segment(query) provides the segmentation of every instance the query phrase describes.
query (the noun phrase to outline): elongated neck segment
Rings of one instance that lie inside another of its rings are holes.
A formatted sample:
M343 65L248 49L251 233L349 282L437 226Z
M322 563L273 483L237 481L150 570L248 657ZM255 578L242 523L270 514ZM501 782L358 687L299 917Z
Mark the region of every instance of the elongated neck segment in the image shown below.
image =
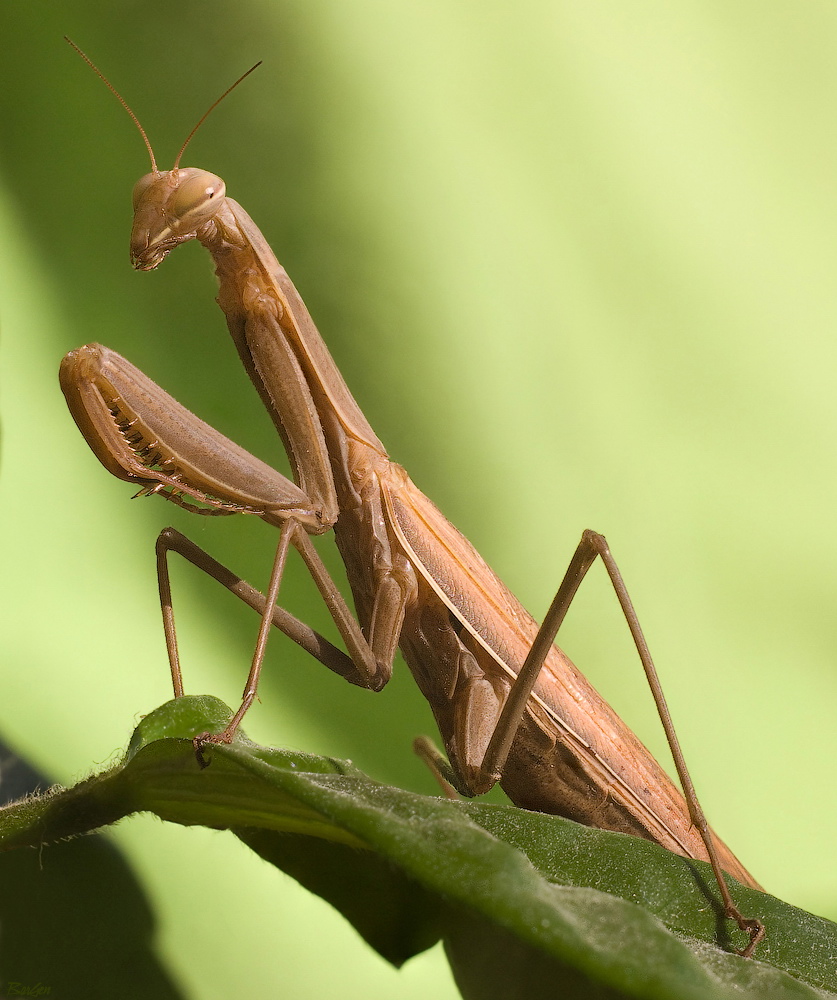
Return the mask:
M342 481L349 472L344 459L352 441L386 458L386 452L352 396L295 287L248 214L228 197L209 223L198 230L196 236L213 257L220 286L218 300L243 363L281 435L302 489L311 496L328 493L320 463L330 456L335 480ZM332 496L322 495L326 509L337 499Z

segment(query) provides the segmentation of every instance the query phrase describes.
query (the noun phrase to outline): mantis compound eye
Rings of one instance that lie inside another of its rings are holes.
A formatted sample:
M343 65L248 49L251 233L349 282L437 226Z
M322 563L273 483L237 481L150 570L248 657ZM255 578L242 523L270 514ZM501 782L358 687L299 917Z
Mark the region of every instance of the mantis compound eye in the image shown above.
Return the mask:
M221 178L209 172L193 168L178 170L179 177L177 186L169 202L169 212L180 222L189 222L190 226L199 221L206 221L214 215L219 204L223 201L225 194L225 184Z
M138 180L133 188L132 197L132 206L135 211L142 197L155 180L159 175L152 172L145 175Z

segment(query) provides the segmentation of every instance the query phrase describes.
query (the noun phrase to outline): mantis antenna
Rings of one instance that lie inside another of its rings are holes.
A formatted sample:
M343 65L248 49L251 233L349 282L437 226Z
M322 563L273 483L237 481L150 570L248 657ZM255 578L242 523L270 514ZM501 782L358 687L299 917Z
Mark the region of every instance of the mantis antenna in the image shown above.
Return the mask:
M78 45L67 36L63 37L100 78L119 101L127 112L140 132L149 154L153 174L160 174L151 144L145 131L137 116L119 92L104 74ZM180 149L172 169L176 171L179 167L181 159L188 145L198 130L215 108L248 76L263 63L261 59L243 74L216 99L191 130Z
M173 170L178 170L181 159L186 148L198 130L215 108L248 76L253 72L262 64L262 60L259 60L220 95L202 116L186 138L174 162Z

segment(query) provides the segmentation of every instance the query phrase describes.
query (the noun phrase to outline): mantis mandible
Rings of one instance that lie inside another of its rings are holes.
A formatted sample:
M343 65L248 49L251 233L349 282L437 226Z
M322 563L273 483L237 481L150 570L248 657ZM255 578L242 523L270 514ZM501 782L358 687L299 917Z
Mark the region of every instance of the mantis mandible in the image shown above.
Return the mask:
M189 135L170 171L159 171L146 134L129 106L88 59L131 115L146 143L153 168L134 186L131 258L136 270L154 270L177 245L196 238L213 257L219 284L218 300L243 364L284 442L293 469L294 483L194 416L120 355L95 343L69 353L61 363L60 380L70 411L92 450L110 473L200 514L253 513L281 531L265 597L173 529L164 529L156 545L166 643L176 697L183 694L166 557L173 550L211 575L261 614L262 622L241 705L221 735L199 734L196 745L230 741L255 696L270 626L274 624L331 669L358 685L377 692L388 682L398 646L435 715L447 756L424 749L441 775L461 794L477 796L498 782L516 805L647 838L685 857L711 861L726 912L751 938L741 954L750 955L765 932L760 920L744 917L730 898L723 870L750 887L761 888L726 846L711 831L698 803L636 614L604 537L586 530L544 621L539 627L472 547L389 457L349 391L297 291L257 227L215 174L179 165L186 146L215 103ZM647 750L553 641L584 575L599 556L612 581L652 689L685 793L685 799ZM345 642L348 656L276 605L289 547L301 554ZM354 596L356 618L330 577L308 536L333 531Z

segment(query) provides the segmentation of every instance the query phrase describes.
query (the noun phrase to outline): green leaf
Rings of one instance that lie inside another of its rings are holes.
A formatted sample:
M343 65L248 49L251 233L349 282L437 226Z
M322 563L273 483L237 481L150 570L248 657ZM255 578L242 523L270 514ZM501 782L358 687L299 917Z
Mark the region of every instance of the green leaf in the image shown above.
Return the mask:
M684 860L644 840L579 826L567 820L508 807L432 799L380 785L341 761L260 747L239 734L231 746L205 746L206 767L200 766L191 737L195 732L220 731L232 713L213 698L183 698L165 705L141 721L122 764L75 786L18 802L0 811L0 848L38 845L98 828L133 812L148 811L175 823L230 829L253 850L338 908L372 947L396 966L442 939L464 997L504 998L535 995L683 1000L749 996L781 999L834 996L837 926L735 883L732 892L743 912L763 919L768 934L754 961L736 956L707 864Z

